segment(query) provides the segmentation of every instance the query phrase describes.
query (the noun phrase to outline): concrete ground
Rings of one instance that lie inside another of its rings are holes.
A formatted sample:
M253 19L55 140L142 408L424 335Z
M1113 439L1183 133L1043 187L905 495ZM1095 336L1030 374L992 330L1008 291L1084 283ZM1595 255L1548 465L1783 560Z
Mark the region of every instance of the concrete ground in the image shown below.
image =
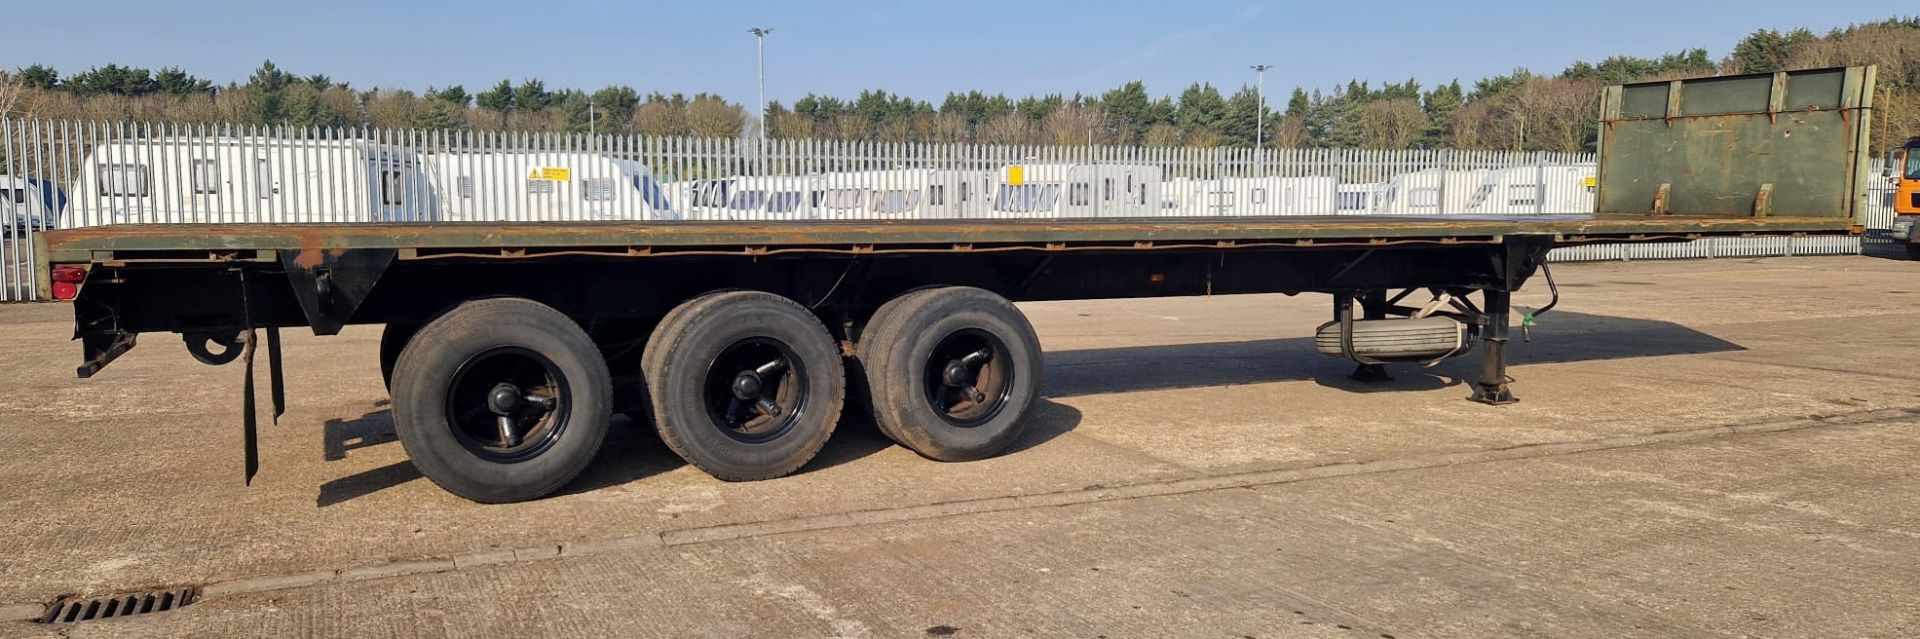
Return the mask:
M240 485L238 368L193 364L178 341L155 334L93 381L72 379L80 355L63 305L0 306L0 509L0 611L20 619L60 595L201 584L206 598L180 611L63 626L0 621L3 636L1258 637L1902 637L1920 633L1920 339L1920 263L1863 257L1560 265L1564 301L1514 353L1517 405L1492 408L1464 401L1470 358L1427 369L1397 367L1395 382L1370 387L1346 380L1348 365L1313 354L1309 334L1329 313L1322 295L1026 304L1048 352L1045 402L1013 452L965 465L925 461L849 419L817 460L795 476L757 483L723 484L686 465L624 418L603 457L565 494L531 503L484 507L449 495L418 475L395 440L375 362L377 326L331 338L289 337L290 413L263 429L264 470L251 488ZM1516 303L1545 303L1539 280Z

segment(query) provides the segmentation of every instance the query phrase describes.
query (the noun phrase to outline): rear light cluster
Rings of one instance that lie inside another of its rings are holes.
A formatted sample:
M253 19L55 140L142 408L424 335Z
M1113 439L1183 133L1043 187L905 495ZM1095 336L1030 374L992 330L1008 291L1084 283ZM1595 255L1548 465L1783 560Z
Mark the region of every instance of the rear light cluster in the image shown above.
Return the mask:
M58 266L51 269L50 278L52 282L52 294L55 300L68 301L76 299L80 285L86 280L87 272L85 267L75 266Z

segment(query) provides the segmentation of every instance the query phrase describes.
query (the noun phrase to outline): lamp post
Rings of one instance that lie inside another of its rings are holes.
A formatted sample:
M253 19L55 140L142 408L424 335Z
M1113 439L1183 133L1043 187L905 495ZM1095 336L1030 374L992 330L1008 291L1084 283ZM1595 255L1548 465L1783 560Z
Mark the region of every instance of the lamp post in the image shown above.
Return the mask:
M1256 137L1254 152L1256 158L1263 158L1263 135L1265 106L1264 97L1264 72L1269 69L1272 65L1258 64L1249 67L1257 72L1256 92L1258 105L1256 111ZM1256 163L1258 177L1263 177L1264 169L1263 162Z
M765 71L764 38L768 34L774 31L770 28L753 27L747 31L756 36L758 52L758 65L759 71L758 78L759 100L757 104L759 128L759 141L763 148L766 142L766 133L765 110L766 104L764 86Z

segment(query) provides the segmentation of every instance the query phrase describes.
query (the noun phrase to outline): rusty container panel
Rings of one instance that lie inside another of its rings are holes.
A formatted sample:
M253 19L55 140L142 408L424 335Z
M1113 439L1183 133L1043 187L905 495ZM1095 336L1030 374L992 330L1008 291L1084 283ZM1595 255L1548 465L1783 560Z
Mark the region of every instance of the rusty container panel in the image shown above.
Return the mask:
M1789 216L1854 219L1863 212L1867 181L1867 153L1875 69L1869 66L1820 69L1633 84L1607 88L1602 97L1596 192L1597 212L1612 214L1731 217Z

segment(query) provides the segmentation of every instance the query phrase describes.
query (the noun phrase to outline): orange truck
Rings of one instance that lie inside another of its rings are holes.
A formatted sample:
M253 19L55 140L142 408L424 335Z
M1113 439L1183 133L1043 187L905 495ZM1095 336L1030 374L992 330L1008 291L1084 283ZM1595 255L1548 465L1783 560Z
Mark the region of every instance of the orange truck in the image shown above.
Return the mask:
M1893 187L1889 190L1890 205L1896 216L1889 232L1890 236L1905 245L1908 255L1915 259L1920 259L1920 137L1911 137L1899 148L1888 150L1884 173Z

